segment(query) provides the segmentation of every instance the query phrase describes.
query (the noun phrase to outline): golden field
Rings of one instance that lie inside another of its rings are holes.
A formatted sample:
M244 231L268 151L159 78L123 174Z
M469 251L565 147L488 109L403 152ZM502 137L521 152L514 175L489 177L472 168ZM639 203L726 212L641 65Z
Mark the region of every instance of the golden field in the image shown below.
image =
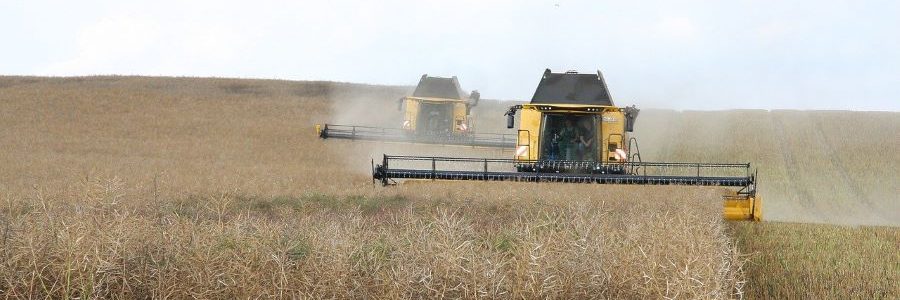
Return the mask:
M745 267L747 278L745 293L753 298L783 299L790 298L821 299L895 299L900 292L897 280L900 276L900 253L896 250L900 242L900 236L896 227L852 227L822 224L776 223L734 223L731 232L740 251L750 256L750 261Z
M0 293L12 297L185 297L430 298L627 298L856 297L897 298L900 232L894 227L858 227L780 223L732 224L720 220L720 191L714 188L429 182L388 188L372 187L369 160L384 153L506 157L501 150L317 140L312 125L324 122L388 125L398 122L395 100L408 92L408 88L321 82L187 78L102 77L70 78L0 77L0 257ZM761 111L685 112L643 110L636 128L644 160L750 161L759 168L766 220L864 225L898 225L897 170L898 113ZM481 131L502 131L504 103L485 101L474 111ZM810 241L823 241L827 247L811 246ZM833 274L854 274L847 281Z

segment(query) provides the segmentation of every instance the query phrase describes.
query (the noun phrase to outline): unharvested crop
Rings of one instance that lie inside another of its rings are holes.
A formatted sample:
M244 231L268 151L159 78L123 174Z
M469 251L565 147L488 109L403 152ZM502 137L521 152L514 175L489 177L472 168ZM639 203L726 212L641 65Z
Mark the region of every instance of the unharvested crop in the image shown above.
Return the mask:
M0 253L6 260L0 267L0 290L10 296L95 297L181 297L220 298L270 296L282 297L295 296L352 298L363 297L414 297L515 298L656 297L729 298L741 296L741 259L727 237L715 203L716 191L705 189L676 190L669 188L596 190L583 187L557 193L569 187L512 185L499 188L476 182L474 189L490 188L491 192L458 191L451 185L404 188L358 195L337 196L309 193L295 195L267 196L235 192L155 199L114 178L87 181L67 194L52 195L40 194L21 199L6 199L2 211L5 221ZM677 195L664 200L634 204L627 199L646 199L661 194Z

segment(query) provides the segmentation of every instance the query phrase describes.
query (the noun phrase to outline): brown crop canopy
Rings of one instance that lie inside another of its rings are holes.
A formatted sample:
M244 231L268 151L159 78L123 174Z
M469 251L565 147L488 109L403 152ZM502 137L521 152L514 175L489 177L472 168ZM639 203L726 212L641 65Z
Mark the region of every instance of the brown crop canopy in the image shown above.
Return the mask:
M593 105L614 106L606 84L602 75L599 71L595 74L581 74L571 71L563 73L553 73L550 69L546 69L540 82L530 103L533 104L564 104Z
M460 87L458 80L456 76L450 78L436 77L430 77L425 74L423 74L413 94L413 97L425 97L436 98L455 99L460 100L464 99L464 93Z

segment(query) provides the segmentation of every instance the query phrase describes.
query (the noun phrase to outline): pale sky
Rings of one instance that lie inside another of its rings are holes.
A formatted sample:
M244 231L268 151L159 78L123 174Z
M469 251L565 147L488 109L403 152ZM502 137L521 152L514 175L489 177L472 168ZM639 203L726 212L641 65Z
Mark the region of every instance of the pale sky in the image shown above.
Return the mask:
M545 67L557 71L603 72L617 104L656 108L695 109L762 108L884 110L900 111L900 4L895 1L360 1L66 1L0 0L0 75L99 75L204 76L304 80L328 80L377 84L414 85L423 72L436 76L458 76L465 90L479 89L483 98L529 100Z

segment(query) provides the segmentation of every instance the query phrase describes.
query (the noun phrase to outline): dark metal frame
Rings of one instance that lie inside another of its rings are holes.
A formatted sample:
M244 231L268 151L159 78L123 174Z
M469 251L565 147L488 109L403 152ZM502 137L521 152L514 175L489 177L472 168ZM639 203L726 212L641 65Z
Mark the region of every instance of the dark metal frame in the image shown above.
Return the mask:
M756 173L751 172L749 163L697 163L675 162L605 162L583 161L535 161L507 159L448 157L409 156L384 155L381 163L373 167L373 180L379 180L384 185L389 185L397 179L468 180L497 181L557 182L612 184L688 185L740 187L738 195L755 195ZM481 163L483 167L478 170L437 170L437 162ZM394 168L390 166L406 162L430 162L431 168ZM703 174L703 170L717 170L743 174L735 176L712 176ZM519 171L489 171L489 164L505 165L510 169L514 168ZM533 166L554 166L555 172L546 172L547 168ZM623 170L623 172L609 172L609 170ZM668 173L681 173L678 175L668 175ZM689 171L693 174L685 175Z
M459 134L451 133L443 134L415 133L404 129L364 126L347 125L325 124L319 133L319 137L324 139L333 138L339 139L380 141L421 143L426 144L455 145L479 147L488 147L503 148L511 150L516 146L516 134L484 133L469 133Z

